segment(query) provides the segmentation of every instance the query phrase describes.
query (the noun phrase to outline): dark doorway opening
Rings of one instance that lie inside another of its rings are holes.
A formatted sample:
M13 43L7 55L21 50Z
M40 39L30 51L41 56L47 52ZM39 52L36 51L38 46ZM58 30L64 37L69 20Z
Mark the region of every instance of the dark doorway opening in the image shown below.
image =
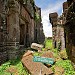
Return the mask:
M26 34L25 45L27 48L29 45L29 32L28 23L26 26Z
M54 43L54 48L56 48L56 40Z
M21 25L20 26L20 45L24 45L24 39L25 35L24 31L25 25L23 24Z

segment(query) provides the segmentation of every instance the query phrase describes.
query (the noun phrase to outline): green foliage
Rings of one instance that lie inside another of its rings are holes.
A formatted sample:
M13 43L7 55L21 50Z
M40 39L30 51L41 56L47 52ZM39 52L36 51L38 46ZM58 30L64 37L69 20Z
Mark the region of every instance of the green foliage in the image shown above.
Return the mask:
M63 75L75 75L75 72L70 60L69 61L67 55L66 50L61 50L63 51L58 50L57 48L53 49L52 44L52 40L48 39L46 39L45 42L45 48L50 48L50 51L52 51L55 58L59 58L58 57L60 58L52 67L53 72L55 67L56 66L64 68L64 72L65 71ZM60 59L63 57L63 58L67 58L67 60ZM42 49L43 51L45 50L43 49Z
M37 22L40 18L39 14L36 12L35 13L35 19Z
M58 54L58 52L59 52L57 48L51 50L56 54Z
M15 59L17 60L9 60L9 61L5 63L0 66L0 75L11 75L11 73L5 71L11 66L15 66L16 67L18 71L18 75L29 75L28 71L24 68L20 59Z
M65 72L64 71L64 75L75 75L75 72L70 60L59 60L59 62L58 60L52 68L54 72L54 67L56 66L60 66L60 67L64 68Z
M11 74L6 72L5 70L9 67L10 63L11 62L7 62L3 64L0 66L0 75L11 75Z
M52 40L50 39L46 39L45 42L45 48L48 48L52 49Z
M42 52L35 52L34 51L33 56L40 56L44 53Z
M53 53L54 57L58 57L59 56L58 52L59 52L57 48L51 50Z
M33 55L35 56L39 56L39 53L38 52L34 52Z
M68 59L68 54L67 56L66 48L65 50L61 50L59 53L60 57L63 59Z
M17 67L19 72L17 73L20 75L29 75L28 71L24 68L21 62L20 62L15 66Z

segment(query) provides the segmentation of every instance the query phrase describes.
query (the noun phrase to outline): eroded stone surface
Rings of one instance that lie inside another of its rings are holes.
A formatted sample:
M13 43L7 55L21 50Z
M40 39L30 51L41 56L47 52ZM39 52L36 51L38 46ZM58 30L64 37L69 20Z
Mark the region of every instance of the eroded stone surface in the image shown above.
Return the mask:
M64 73L64 69L61 67L56 66L54 69L55 69L55 75L62 75Z
M51 74L53 73L51 69L46 67L46 66L39 62L33 62L33 56L31 55L27 55L29 56L26 56L22 58L22 62L24 65L29 71L32 75L40 75L40 69L41 71L41 75L48 74L46 75Z
M49 51L47 51L41 55L44 57L53 58L54 58L53 53Z
M39 51L39 49L40 51L43 47L44 46L36 43L32 43L31 46L32 49L35 49Z
M15 54L13 50L18 49L19 49L21 45L25 47L25 48L30 47L31 43L34 42L43 43L45 38L43 31L43 27L41 23L41 8L37 7L35 4L34 0L8 0L8 1L6 0L2 1L4 0L0 0L0 9L1 7L0 12L0 52L7 51L8 55L7 53L7 58L11 59L13 56L20 55L15 52ZM35 20L34 15L36 16L35 13L38 13L39 19L38 21ZM12 50L12 52L8 52L11 50ZM0 57L2 57L1 55Z

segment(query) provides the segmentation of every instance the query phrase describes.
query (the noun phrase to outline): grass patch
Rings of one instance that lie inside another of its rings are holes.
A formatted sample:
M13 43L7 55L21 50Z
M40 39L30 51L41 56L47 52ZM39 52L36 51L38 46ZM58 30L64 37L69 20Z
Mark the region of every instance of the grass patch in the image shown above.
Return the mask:
M17 72L18 70L17 75L29 75L28 71L24 68L20 59L15 59L17 60L9 60L9 61L5 63L0 66L0 75L11 75L12 74L11 73L6 70L8 69L12 66L14 66L17 70ZM14 74L13 72L12 75L14 75Z
M52 66L53 71L54 71L54 67L57 66L62 67L65 71L63 75L75 75L75 72L70 60L60 60L56 62L54 66Z
M48 48L52 49L52 40L50 39L46 39L45 42L45 48Z
M43 51L41 52L35 52L34 51L33 56L40 56L45 52Z
M45 42L45 48L50 48L50 51L52 51L55 58L58 58L59 56L61 59L56 62L52 67L53 72L54 71L54 67L57 66L62 67L64 70L65 71L63 75L75 75L75 71L73 65L72 65L70 60L68 60L67 56L66 51L67 50L63 50L62 53L57 49L58 48L53 49L52 44L52 40L46 39ZM67 59L65 60L62 59L61 57L62 57L66 57ZM60 56L60 52L61 54L61 56ZM43 50L44 50L44 49L43 48Z

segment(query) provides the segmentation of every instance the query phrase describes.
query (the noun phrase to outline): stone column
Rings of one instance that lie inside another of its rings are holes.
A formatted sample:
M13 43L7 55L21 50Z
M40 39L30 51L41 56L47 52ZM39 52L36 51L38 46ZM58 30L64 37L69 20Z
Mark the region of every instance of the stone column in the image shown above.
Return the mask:
M64 28L62 26L61 31L61 50L64 50L65 48L65 43L64 32Z
M49 16L50 22L52 25L52 30L53 36L52 34L53 42L53 47L56 48L57 48L57 23L58 15L55 11L55 13L50 13Z
M20 6L18 2L18 1L13 0L9 0L8 3L8 7L7 20L7 25L8 37L6 45L7 45L8 58L11 59L16 59L17 58L19 54L18 55L19 51L16 49L19 49L20 33L19 20L20 7L18 6Z
M58 20L58 33L56 34L60 35L58 37L60 41L60 50L64 50L65 48L65 43L64 30L63 23L63 19L62 15L61 15Z
M13 43L18 42L19 44L20 38L20 33L19 20L19 10L20 12L19 8L20 10L18 2L14 0L10 0L12 1L9 1L9 9L8 7L9 10L7 19L8 21L7 20L8 31L8 35L9 39L8 37L8 42L15 42ZM15 45L16 45L16 44L15 43Z
M34 42L34 31L35 33L34 28L34 19L31 19L31 25L32 23L31 28L31 43Z

